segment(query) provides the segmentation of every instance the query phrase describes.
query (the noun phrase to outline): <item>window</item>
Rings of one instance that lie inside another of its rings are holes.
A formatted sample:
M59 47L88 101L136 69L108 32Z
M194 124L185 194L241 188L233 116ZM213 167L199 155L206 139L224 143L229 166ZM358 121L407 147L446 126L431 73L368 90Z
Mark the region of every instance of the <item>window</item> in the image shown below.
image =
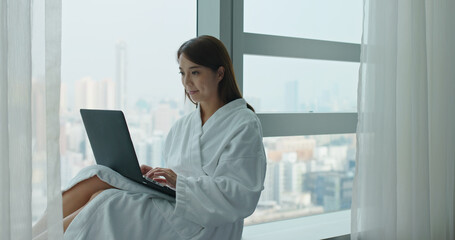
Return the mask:
M81 1L63 1L62 29L63 27L62 45L61 131L61 147L62 187L66 187L68 183L82 168L94 163L93 155L79 113L79 108L122 109L125 113L135 148L140 162L156 166L161 164L161 149L165 137L171 125L185 113L184 94L181 85L176 54L178 47L185 41L196 36L196 1L181 0L172 2L139 0L130 1L116 0Z
M355 112L357 105L356 93L357 87L358 63L297 58L276 57L245 54L243 58L244 64L243 72L244 72L243 90L246 100L254 106L256 111L261 113L306 112Z
M244 0L244 32L253 33L282 36L343 42L360 43L362 10L362 6L361 1L355 0L347 0L343 1L335 0L320 0L316 1L312 0L284 0L280 1L268 0Z
M170 125L185 112L184 96L180 86L175 53L182 42L197 35L210 34L222 39L230 52L240 87L246 99L256 108L264 129L264 142L269 160L266 187L256 211L245 223L252 224L341 210L349 208L352 184L353 158L355 154L356 102L357 71L360 57L361 0L354 0L342 2L333 0L317 1L257 1L252 0L224 1L201 0L193 1L180 0L172 3L141 0L129 1L85 0L81 1L64 1L63 6L61 125L62 186L66 186L69 180L82 168L93 163L93 156L78 112L78 108L111 108L125 110L136 151L141 162L152 165L160 165L160 150Z
M349 209L351 204L351 193L355 164L355 134L338 134L334 135L323 135L280 137L268 137L263 139L266 150L268 163L264 189L261 195L257 209L254 214L245 220L246 225L286 219Z
M362 4L361 0L345 1L326 0L322 1L268 1L249 0L229 1L214 1L198 0L198 19L213 19L210 24L198 22L198 35L211 34L220 38L228 48L232 57L237 79L245 97L256 109L262 124L268 161L268 169L264 191L255 213L245 220L246 224L262 223L342 210L350 208L350 204L355 154L355 133L357 121L357 87L360 52ZM206 12L208 6L217 7L216 11Z

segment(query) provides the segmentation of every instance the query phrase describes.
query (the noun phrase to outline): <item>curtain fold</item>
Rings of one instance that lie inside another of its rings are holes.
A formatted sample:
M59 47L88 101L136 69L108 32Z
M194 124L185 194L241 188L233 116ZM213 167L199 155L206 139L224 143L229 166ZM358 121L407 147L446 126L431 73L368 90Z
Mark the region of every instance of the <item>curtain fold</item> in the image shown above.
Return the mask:
M0 111L1 117L1 151L0 155L1 165L1 206L2 210L0 228L1 239L31 239L31 154L31 81L31 32L30 9L30 0L11 1L1 0L1 44L1 82L0 97L1 107Z
M453 45L455 41L455 2L446 0L416 0L398 1L364 0L364 15L360 73L358 93L357 170L353 188L351 239L455 239L454 231L455 143L455 82L455 51Z
M43 230L50 239L61 239L63 235L60 185L59 124L60 81L61 3L55 0L38 1L24 0L0 0L0 187L0 239L32 239L32 225L46 208L46 223Z
M48 239L62 239L63 235L63 225L62 221L63 217L62 208L60 158L60 120L59 116L60 110L61 69L61 56L62 0L45 0L45 70L46 92L46 127L47 177L47 223Z

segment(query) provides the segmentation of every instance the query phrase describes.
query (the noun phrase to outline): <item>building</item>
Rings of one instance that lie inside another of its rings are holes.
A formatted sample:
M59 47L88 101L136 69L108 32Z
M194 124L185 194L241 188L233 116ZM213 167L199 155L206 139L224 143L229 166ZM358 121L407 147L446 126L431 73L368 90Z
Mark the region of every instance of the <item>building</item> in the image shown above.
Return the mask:
M116 43L115 72L116 94L116 109L125 109L127 102L127 46L124 41L120 41Z

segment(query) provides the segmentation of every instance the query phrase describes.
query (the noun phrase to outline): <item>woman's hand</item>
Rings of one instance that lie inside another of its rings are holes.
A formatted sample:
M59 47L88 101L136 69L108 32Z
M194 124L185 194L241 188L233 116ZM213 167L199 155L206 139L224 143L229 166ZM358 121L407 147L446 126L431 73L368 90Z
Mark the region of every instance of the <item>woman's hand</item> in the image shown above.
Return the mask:
M145 165L141 165L140 168L142 175L146 176L145 175L146 173L153 169L152 167Z
M156 167L158 168L153 168L145 165L141 165L141 171L143 175L156 181L169 186L169 187L174 188L176 187L177 174L172 170L168 168L162 168Z

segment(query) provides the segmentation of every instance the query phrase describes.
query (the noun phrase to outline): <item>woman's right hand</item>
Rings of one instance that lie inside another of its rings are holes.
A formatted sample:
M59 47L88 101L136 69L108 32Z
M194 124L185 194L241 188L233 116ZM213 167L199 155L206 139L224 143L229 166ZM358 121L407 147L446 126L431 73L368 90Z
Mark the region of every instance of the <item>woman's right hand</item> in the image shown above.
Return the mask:
M142 175L144 175L148 172L153 169L152 167L145 165L141 165L140 168Z

